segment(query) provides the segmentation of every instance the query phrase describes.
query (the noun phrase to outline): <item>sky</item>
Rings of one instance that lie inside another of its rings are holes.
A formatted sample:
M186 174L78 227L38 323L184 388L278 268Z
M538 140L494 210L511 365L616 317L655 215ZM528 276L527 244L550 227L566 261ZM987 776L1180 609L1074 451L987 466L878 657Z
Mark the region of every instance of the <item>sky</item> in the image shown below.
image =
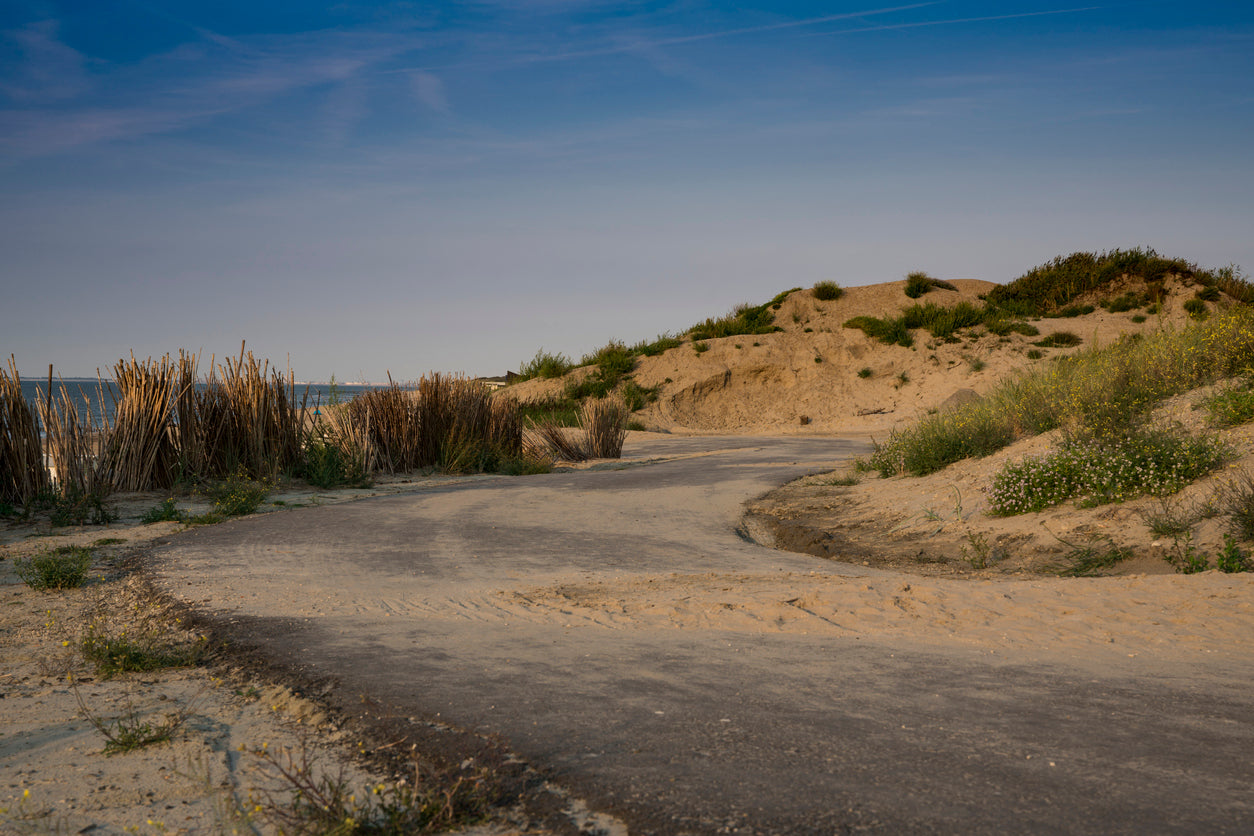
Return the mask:
M610 2L606 0L485 0L467 3L9 0L0 9L0 354L27 375L90 376L132 353L140 358L188 349L208 360L247 348L308 380L412 380L431 370L489 376L515 369L541 349L578 359L613 338L635 343L823 279L854 286L901 279L908 272L1005 282L1058 255L1144 245L1210 267L1254 265L1254 3L1198 0L939 0L935 2Z

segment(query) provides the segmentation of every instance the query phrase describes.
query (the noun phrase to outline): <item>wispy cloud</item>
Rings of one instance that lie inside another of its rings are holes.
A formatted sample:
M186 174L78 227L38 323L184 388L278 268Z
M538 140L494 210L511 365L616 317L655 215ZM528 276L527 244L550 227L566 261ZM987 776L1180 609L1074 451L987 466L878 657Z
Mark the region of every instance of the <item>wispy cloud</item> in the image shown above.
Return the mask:
M905 22L893 24L886 24L850 29L843 29L824 32L808 33L814 37L862 33L868 32L917 28L968 23L997 21L1078 13L1100 10L1103 6L1089 6L1065 9L997 15L925 21Z
M54 20L44 20L0 34L0 42L10 44L14 50L14 60L0 64L0 94L19 102L63 100L82 94L90 88L90 80L85 68L85 57L59 40L59 23Z
M937 4L940 0L925 2L807 18L688 34L671 36L614 34L608 43L583 48L519 54L505 58L484 59L448 64L392 69L396 73L448 69L459 69L509 66L570 61L639 51L783 30L803 28L843 20L871 17L923 8Z
M45 25L26 36L26 42L39 45L45 55L62 56L56 63L44 57L42 73L26 72L27 82L19 88L26 96L10 95L14 106L0 111L0 153L13 158L38 156L102 142L136 139L183 129L217 117L265 104L295 92L328 87L328 101L321 114L324 128L341 136L365 109L353 98L361 91L345 86L368 70L416 47L412 37L385 33L326 32L259 38L246 41L202 33L201 39L125 67L104 66L88 77L82 69L83 60L71 61L65 51L53 49L56 25Z

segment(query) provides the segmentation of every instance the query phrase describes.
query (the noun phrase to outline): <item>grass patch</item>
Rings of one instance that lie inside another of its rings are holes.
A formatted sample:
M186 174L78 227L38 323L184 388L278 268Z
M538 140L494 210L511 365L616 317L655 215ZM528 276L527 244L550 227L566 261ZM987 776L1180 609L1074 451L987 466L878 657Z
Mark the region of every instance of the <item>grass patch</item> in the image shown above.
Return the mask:
M1066 331L1060 331L1049 335L1038 341L1032 344L1037 346L1047 348L1070 347L1078 346L1082 343L1082 339L1077 335L1072 332Z
M106 525L119 519L116 511L105 506L104 501L106 495L103 491L83 490L72 485L53 499L49 512L50 523L54 527L61 527L91 525Z
M142 672L165 669L196 666L203 660L205 649L203 642L176 645L167 643L155 636L139 637L126 635L108 636L89 627L81 643L82 655L94 665L97 675L106 679L130 672Z
M1044 354L1038 349L1035 348L1027 350L1026 355L1027 359L1034 360L1038 360L1043 358Z
M695 353L699 355L709 350L710 346L707 342L701 341L694 341L693 346Z
M1183 308L1192 318L1200 320L1206 318L1209 313L1206 303L1202 300L1198 298L1192 298L1183 302Z
M858 377L863 379L867 379L873 376L874 372L870 367L864 367L858 371Z
M518 373L519 377L523 380L536 378L551 379L562 377L574 367L572 361L564 355L550 353L541 348L532 359L521 366Z
M14 568L19 578L30 588L36 590L67 589L81 586L91 565L93 557L92 553L88 548L73 546L62 546L54 549L42 551L28 558L17 558L14 562Z
M911 298L918 298L937 289L943 289L953 291L957 290L956 286L946 281L934 278L924 272L917 271L908 274L906 278L905 294Z
M1241 305L1205 322L1193 324L1182 330L1165 329L1146 336L1132 335L1106 346L1086 350L1002 382L981 401L923 420L916 425L894 432L887 442L878 447L872 461L884 476L900 473L924 475L962 458L986 455L1020 437L1046 432L1068 423L1097 438L1124 436L1164 399L1248 369L1254 362L1254 311Z
M779 294L768 302L761 305L753 306L746 303L738 306L729 314L719 319L708 319L690 328L688 334L694 342L743 335L755 335L771 333L782 329L774 325L774 313L786 298L801 288L793 288Z
M682 338L672 335L665 334L657 336L656 340L638 343L630 348L632 352L641 355L650 357L659 355L667 350L681 346L684 342Z
M1220 283L1219 271L1206 271L1194 264L1183 260L1163 257L1151 248L1124 249L1114 249L1100 253L1080 252L1058 257L1029 271L1009 284L995 288L986 295L990 304L1007 311L1026 316L1041 316L1064 310L1080 296L1109 288L1124 277L1144 283L1149 301L1157 302L1167 276L1174 276L1208 285ZM1234 269L1231 284L1239 286Z
M300 476L311 485L325 489L341 487L369 487L371 483L366 465L359 448L349 444L339 443L332 437L322 438L313 438L307 443L299 472Z
M178 509L174 498L170 497L147 511L141 518L141 524L151 524L170 521L175 522L182 522L186 516L184 512Z
M1146 494L1161 496L1174 493L1196 479L1214 470L1233 455L1229 447L1215 439L1204 437L1191 437L1179 432L1160 430L1140 432L1116 439L1074 441L1046 455L1006 465L995 477L988 493L990 514L1008 516L1038 511L1075 498L1086 506L1120 502Z
M1212 395L1203 400L1200 405L1208 414L1209 421L1213 426L1222 427L1236 426L1254 420L1254 380L1247 378L1239 384Z
M836 282L828 280L815 283L812 288L812 292L815 299L821 301L832 301L838 299L843 295L844 291Z

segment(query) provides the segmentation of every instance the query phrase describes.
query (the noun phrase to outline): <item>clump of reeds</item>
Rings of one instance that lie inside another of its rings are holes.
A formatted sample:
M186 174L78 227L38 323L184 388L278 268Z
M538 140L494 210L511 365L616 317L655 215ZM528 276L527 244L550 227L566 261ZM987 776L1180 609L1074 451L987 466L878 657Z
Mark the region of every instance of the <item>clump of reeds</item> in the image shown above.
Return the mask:
M167 355L158 360L137 361L133 356L128 360L119 360L113 370L118 392L112 428L105 433L104 464L112 488L123 491L135 491L170 487L178 457L174 408L180 369Z
M581 411L581 423L585 436L585 444L590 458L620 458L626 435L626 424L629 413L621 398L609 397L585 401Z
M10 357L8 373L0 366L0 502L24 506L48 488L48 473L44 464L36 415L23 396L20 377L17 371L15 358Z
M536 454L548 454L565 461L579 462L594 458L620 458L626 434L626 423L630 412L621 398L612 397L589 399L581 406L578 431L567 428L554 421L532 422L525 432L525 445Z
M294 381L290 370L286 380L278 369L271 369L268 361L260 361L242 350L239 359L226 361L213 372L203 388L197 392L195 418L200 424L194 431L200 435L196 443L203 444L202 462L197 476L219 478L241 471L254 479L274 480L282 473L295 469L303 454L303 400L297 404Z

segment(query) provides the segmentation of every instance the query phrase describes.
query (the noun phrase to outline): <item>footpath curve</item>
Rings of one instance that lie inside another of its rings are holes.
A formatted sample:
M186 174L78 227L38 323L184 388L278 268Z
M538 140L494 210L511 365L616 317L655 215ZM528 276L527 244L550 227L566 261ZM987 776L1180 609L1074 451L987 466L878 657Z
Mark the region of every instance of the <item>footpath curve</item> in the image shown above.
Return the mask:
M909 598L925 581L763 547L740 531L744 503L797 476L833 467L866 449L863 443L839 439L718 437L651 440L630 445L623 463L612 468L463 483L410 494L259 516L182 533L153 550L149 565L154 586L234 630L274 665L331 682L343 705L366 699L412 721L496 734L557 784L635 833L789 833L880 832L1047 833L1247 832L1254 827L1254 660L1243 654L1184 655L1149 632L1135 649L1072 641L1060 652L1046 630L1035 644L999 643L996 604L968 608L950 601L942 616ZM1054 608L1067 587L1023 588ZM982 600L1021 593L985 582Z

